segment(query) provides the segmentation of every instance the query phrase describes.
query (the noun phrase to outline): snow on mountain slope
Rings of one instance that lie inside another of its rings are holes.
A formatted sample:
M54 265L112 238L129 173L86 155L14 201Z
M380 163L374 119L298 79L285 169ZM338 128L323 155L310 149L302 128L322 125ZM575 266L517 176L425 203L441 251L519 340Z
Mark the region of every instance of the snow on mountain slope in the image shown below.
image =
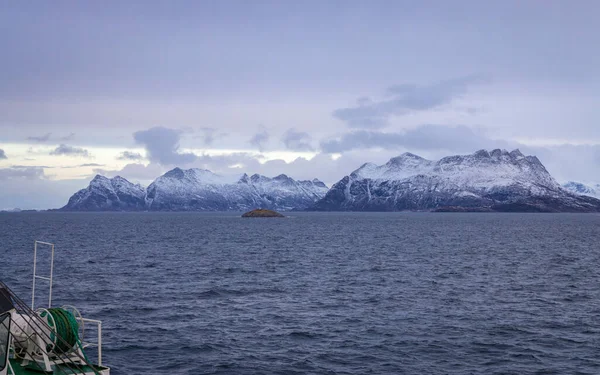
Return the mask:
M146 189L139 185L135 185L120 177L109 179L99 175L94 178L86 189L82 189L71 197L68 203L62 210L100 211L107 210L162 210L177 211L206 210L210 211L247 210L257 208L284 210L304 209L311 206L325 195L328 189L326 185L317 179L310 181L297 181L283 174L272 179L258 174L251 176L246 174L235 176L223 176L215 174L208 170L176 168L159 177Z
M96 175L87 188L79 191L70 198L66 206L61 209L66 210L105 211L112 210L143 210L145 207L145 188L138 184L134 184L119 176L110 179L100 175Z
M600 198L600 184L582 184L584 183L570 181L562 185L565 189L570 191L576 194L588 196L598 198Z
M600 201L593 199L589 200L574 195L562 188L547 171L540 161L534 156L525 156L518 149L511 152L497 149L492 151L481 150L469 155L448 156L436 161L430 161L410 153L406 153L392 159L386 164L378 166L368 162L334 185L326 195L313 208L317 210L369 210L373 211L426 210L454 207L459 207L463 210L554 211L600 211Z
M246 210L256 208L263 208L281 210L304 209L310 206L325 195L327 188L323 183L317 180L309 181L297 181L285 175L270 178L256 174L251 176L245 175L229 177L217 175L207 170L195 169L183 170L179 168L175 168L155 180L148 188L146 199L146 204L149 210L206 210L213 211Z

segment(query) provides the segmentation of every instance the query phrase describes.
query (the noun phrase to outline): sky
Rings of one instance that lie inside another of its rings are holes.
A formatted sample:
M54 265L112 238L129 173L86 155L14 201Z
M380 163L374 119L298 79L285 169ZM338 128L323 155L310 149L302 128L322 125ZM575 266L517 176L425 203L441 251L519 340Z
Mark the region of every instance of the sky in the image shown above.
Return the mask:
M72 193L86 186L94 175L120 176L145 185L173 167L208 169L219 174L261 173L270 177L283 173L298 179L318 178L331 185L366 162L382 163L406 151L431 159L495 148L519 149L526 154L536 155L559 182L600 183L600 30L598 1L363 1L56 1L48 2L26 1L0 2L0 208L56 208L64 205Z

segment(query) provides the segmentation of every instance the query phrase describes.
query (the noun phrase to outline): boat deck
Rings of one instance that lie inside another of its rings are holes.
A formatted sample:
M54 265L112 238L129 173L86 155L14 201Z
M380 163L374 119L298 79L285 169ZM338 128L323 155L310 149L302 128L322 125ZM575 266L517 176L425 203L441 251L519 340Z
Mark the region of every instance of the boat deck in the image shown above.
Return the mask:
M70 366L66 364L57 365L55 371L49 373L41 370L34 365L27 366L25 367L21 366L21 362L13 359L9 359L10 365L11 365L15 375L38 375L42 374L63 375L88 375L109 374L109 368L101 366L95 366L91 367L86 365ZM7 374L14 375L10 373L10 367Z

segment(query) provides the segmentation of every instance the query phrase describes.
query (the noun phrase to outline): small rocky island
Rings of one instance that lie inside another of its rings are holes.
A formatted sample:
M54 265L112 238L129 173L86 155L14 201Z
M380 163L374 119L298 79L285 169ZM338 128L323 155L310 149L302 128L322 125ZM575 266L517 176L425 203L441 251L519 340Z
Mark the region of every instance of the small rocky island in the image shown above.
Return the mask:
M263 218L272 217L283 217L285 216L275 211L266 209L256 209L251 211L247 212L242 215L243 218L252 218L259 217Z

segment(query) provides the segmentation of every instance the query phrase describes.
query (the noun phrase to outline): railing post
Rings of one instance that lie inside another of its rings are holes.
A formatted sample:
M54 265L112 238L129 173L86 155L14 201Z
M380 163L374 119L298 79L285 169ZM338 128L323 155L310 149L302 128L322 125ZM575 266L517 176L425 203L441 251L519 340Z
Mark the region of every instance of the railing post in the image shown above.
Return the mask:
M49 297L48 308L52 307L51 306L52 296L53 273L54 259L54 244L52 244L51 247L51 256L50 275L50 279L49 283L50 283L49 293Z
M33 271L33 275L32 294L32 302L31 309L34 310L35 308L34 304L35 302L35 297L36 277L36 273L37 253L37 241L35 241L34 244L34 256Z
M102 366L102 324L100 321L98 324L98 365L101 366Z

